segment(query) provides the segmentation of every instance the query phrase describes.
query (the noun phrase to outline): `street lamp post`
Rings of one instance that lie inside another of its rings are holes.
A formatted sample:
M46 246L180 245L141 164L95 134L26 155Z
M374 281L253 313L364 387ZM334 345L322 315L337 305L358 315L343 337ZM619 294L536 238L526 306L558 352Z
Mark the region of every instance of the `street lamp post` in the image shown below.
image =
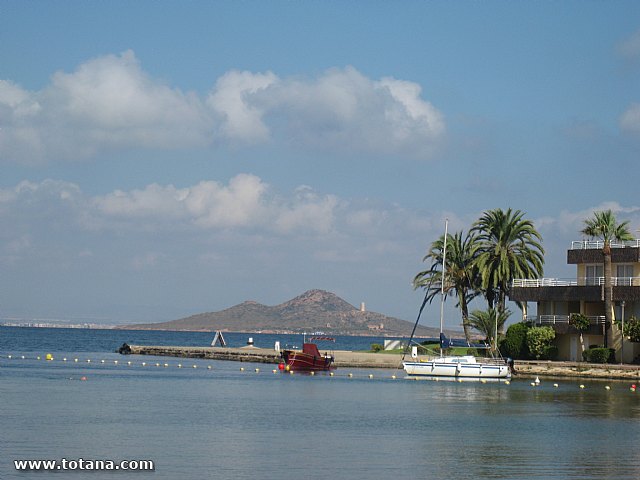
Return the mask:
M623 299L621 302L621 327L622 325L621 332L621 362L619 363L623 364L624 362L624 330L625 308L625 302Z

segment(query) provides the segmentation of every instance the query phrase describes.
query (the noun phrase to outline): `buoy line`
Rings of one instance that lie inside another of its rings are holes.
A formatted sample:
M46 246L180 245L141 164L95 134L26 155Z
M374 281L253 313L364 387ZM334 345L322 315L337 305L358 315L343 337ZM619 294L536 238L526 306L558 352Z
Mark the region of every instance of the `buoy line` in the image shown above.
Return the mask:
M152 361L146 361L136 362L129 360L125 362L117 359L96 359L88 358L84 359L79 356L66 356L62 354L58 357L50 353L42 355L29 356L24 354L12 354L0 355L0 368L5 364L20 361L40 361L46 364L63 364L70 368L77 367L101 370L103 366L115 368L124 368L135 367L156 369L161 368L165 369L172 368L182 369L188 366L190 371L200 369L216 372L215 368L210 364L205 366L194 363L190 364L180 363L172 364L168 362ZM475 383L477 382L466 382L461 378L436 378L423 379L416 377L400 377L395 374L387 375L368 373L361 373L356 375L352 372L320 372L288 371L284 369L271 369L271 375L287 373L291 376L337 378L351 379L402 380L448 381L452 383ZM529 384L533 387L540 387L543 382L537 377ZM253 367L253 375L270 373L258 367ZM587 386L582 383L576 387L581 390L595 389L595 386ZM633 393L637 391L637 384L632 384L627 390ZM511 385L510 380L495 383L506 385ZM251 373L243 366L239 368L240 372ZM606 391L612 391L611 385L603 385ZM484 384L489 383L484 379L479 379L477 383ZM561 386L557 383L553 383L552 386L555 390ZM86 374L79 379L87 380Z
M198 369L199 365L181 362L174 364L167 362L153 361L153 358L148 361L135 362L130 360L125 362L117 359L99 358L100 359L90 358L83 359L79 356L66 356L62 354L55 355L48 353L44 355L38 355L31 357L24 355L17 356L13 354L6 355L6 359L13 361L19 360L36 361L41 361L46 364L64 364L67 368L71 368L80 366L84 369L88 368L100 370L104 367L115 368L125 368L136 367L148 369L150 368L155 369L161 368L165 369L172 368L183 369L190 366L190 370ZM395 374L389 376L369 373L356 375L350 372L346 373L336 373L335 371L325 372L317 372L289 371L272 369L270 373L286 373L293 375L307 377L315 376L332 378L365 379L390 380L403 379ZM259 366L252 369L255 375L264 373ZM210 364L205 367L200 366L210 371L215 371L214 367ZM240 372L250 372L243 366L239 368ZM2 364L2 356L0 356L0 367Z

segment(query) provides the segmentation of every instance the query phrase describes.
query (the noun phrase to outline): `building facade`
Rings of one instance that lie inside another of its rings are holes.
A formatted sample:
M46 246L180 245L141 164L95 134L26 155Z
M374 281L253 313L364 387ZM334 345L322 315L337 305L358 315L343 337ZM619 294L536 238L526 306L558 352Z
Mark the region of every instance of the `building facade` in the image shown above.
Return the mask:
M556 339L555 343L558 348L559 360L582 361L582 351L594 345L603 346L606 334L608 346L616 349L616 360L628 363L640 361L640 344L622 338L622 322L634 316L640 319L640 238L631 242L611 243L612 277L612 316L615 320L612 325L605 321L604 284L604 266L603 243L596 241L574 241L567 253L567 264L576 265L576 277L571 279L544 278L538 279L514 279L509 296L510 300L520 302L524 305L523 312L523 321L529 321L537 326L546 325L551 326L556 331ZM580 332L568 322L572 313L586 314L590 321L589 329L580 336ZM537 315L527 315L527 302L535 302L537 306Z

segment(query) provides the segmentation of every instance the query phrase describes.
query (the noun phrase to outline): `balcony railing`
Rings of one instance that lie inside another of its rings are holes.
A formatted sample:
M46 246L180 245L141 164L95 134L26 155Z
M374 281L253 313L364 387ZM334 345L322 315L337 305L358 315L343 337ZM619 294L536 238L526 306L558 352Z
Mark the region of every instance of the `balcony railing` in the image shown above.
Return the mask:
M570 286L600 286L604 285L604 277L581 277L575 280L571 279L545 278L537 279L513 279L512 283L512 287L519 288L555 287ZM611 277L611 286L640 286L640 277Z
M567 324L569 323L570 315L540 315L536 316L526 316L525 321L533 323L535 325L544 325ZM591 325L601 325L605 324L606 316L588 316Z
M572 241L571 248L573 250L598 249L604 249L604 241L592 241L582 240L580 241ZM630 240L632 241L618 242L611 242L611 248L640 248L640 239Z

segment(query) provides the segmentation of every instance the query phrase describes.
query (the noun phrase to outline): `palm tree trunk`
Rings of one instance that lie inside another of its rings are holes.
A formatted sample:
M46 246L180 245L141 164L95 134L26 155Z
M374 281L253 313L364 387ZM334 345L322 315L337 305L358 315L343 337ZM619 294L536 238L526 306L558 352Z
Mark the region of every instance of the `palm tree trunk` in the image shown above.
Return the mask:
M613 325L612 310L612 275L611 252L610 243L605 241L603 250L604 260L604 289L605 311L604 343L604 347L608 349L608 328Z
M461 309L462 319L463 328L466 341L470 343L470 334L468 322L468 305L464 293L459 293L458 297L459 299L459 304Z

